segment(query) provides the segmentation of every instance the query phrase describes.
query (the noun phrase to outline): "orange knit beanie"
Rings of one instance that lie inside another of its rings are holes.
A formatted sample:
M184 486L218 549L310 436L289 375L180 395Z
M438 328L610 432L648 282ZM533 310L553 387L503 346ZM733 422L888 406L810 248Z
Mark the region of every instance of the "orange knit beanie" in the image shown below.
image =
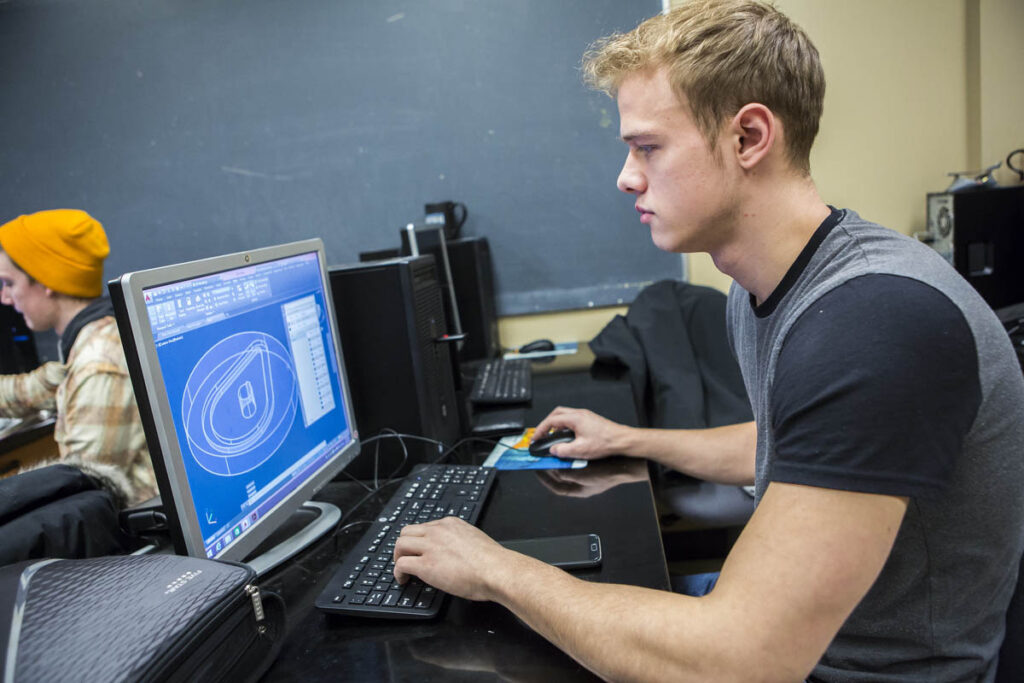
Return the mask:
M104 259L109 253L109 245L102 225L83 210L57 209L20 216L0 227L0 246L10 259L35 280L54 291L81 298L94 298L102 295L102 268Z

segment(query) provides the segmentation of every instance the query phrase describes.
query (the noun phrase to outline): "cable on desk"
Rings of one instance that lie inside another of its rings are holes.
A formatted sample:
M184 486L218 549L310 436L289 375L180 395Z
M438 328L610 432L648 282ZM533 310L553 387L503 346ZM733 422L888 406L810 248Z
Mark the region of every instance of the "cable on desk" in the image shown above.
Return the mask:
M492 438L473 436L469 436L463 438L458 441L451 447L441 454L437 460L433 461L433 465L439 463L447 455L454 452L465 444L473 442L481 442L493 446L500 444L500 438L496 439ZM507 450L517 451L527 453L529 449L517 448L509 446Z
M384 428L381 433L361 441L362 444L367 444L371 442L378 441L374 454L374 471L373 486L371 487L343 469L341 473L360 486L371 493L379 490L382 485L379 481L380 446L379 441L384 438L398 438L403 452L403 457L397 466L386 479L387 482L404 466L408 459L408 450L404 443L403 438L407 435L402 435L389 428Z
M337 533L344 533L349 529L361 525L367 525L372 524L373 520L357 520L349 523L338 529Z
M389 481L402 469L408 460L409 453L403 437L395 430L388 428L384 428L374 439L378 441L375 446L374 467L374 485L379 486L380 445L381 438L390 437L397 438L403 454L402 458L398 465L388 476L385 480Z
M344 474L368 491L367 495L350 507L340 520L339 524L349 518L352 513L387 486L400 481L405 477L395 477L408 460L408 450L404 440L409 439L426 442L437 445L441 451L440 455L430 463L437 464L466 444L473 442L481 442L492 446L499 443L500 439L472 436L464 437L447 448L443 442L423 436L399 433L392 429L384 429L381 433L363 440L362 444L389 438L397 439L403 448L403 459L399 464L383 482L378 480L378 474L379 442L378 449L375 453L374 486L370 487L343 470ZM351 522L340 529L344 530L356 524L372 522L368 520ZM528 449L514 448L508 450L526 451Z
M397 438L400 444L403 452L402 460L398 465L383 482L379 481L379 442L375 450L374 461L374 486L370 487L343 470L344 474L368 491L366 495L351 507L343 514L339 524L349 518L352 513L387 486L400 481L405 477L395 477L408 460L408 449L403 439L409 438L426 440L444 446L441 442L411 435L401 434L390 428L386 428L379 434L361 441L365 444L387 438ZM346 525L343 530L354 524L365 523L362 521L356 521Z

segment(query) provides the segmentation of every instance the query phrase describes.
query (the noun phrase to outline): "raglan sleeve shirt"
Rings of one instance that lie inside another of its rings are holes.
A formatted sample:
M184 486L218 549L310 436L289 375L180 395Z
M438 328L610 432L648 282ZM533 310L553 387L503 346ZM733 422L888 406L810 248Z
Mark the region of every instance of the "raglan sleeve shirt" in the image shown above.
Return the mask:
M771 419L776 455L774 468L768 475L771 481L881 494L932 498L940 495L951 477L956 459L980 406L981 394L976 343L962 312L941 291L919 281L898 275L872 274L851 279L821 296L802 313L786 336L777 363L771 397Z

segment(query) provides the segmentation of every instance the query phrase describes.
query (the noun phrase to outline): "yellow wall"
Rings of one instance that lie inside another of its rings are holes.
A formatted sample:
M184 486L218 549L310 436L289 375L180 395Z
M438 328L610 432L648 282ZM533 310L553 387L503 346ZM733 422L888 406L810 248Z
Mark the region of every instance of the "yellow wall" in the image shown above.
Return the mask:
M516 348L530 341L546 338L555 342L588 341L598 334L616 313L625 313L626 307L597 308L579 311L562 312L502 318L499 322L499 335L502 345L507 348Z
M1024 89L1020 72L1024 63L1024 43L1019 36L1024 24L1024 1L1010 0L777 0L777 5L806 30L820 51L827 84L822 126L811 157L812 172L824 200L834 205L856 209L862 216L909 235L925 228L925 194L948 187L947 172L971 170L1002 161L1011 150L1024 146ZM509 347L544 335L560 341L589 339L619 308L508 318L501 320L502 342ZM706 253L687 256L690 281L727 290L731 280L717 271ZM996 176L1003 183L1014 183L1017 175L1004 170Z
M999 161L1003 161L1010 151L1024 147L1024 41L1021 36L1024 31L1024 0L980 0L980 43L978 53L980 143L981 165L987 166ZM1019 176L1006 168L1005 164L995 175L1001 184L1019 183ZM1019 155L1014 161L1019 167L1024 161Z

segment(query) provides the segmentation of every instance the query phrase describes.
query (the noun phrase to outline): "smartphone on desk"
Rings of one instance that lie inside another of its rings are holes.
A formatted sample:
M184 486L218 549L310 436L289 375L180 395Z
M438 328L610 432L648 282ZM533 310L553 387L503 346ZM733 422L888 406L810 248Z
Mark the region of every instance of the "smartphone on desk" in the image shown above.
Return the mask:
M504 547L529 556L555 566L567 569L587 568L600 566L602 559L601 541L597 534L579 534L577 535L510 540L498 542Z

